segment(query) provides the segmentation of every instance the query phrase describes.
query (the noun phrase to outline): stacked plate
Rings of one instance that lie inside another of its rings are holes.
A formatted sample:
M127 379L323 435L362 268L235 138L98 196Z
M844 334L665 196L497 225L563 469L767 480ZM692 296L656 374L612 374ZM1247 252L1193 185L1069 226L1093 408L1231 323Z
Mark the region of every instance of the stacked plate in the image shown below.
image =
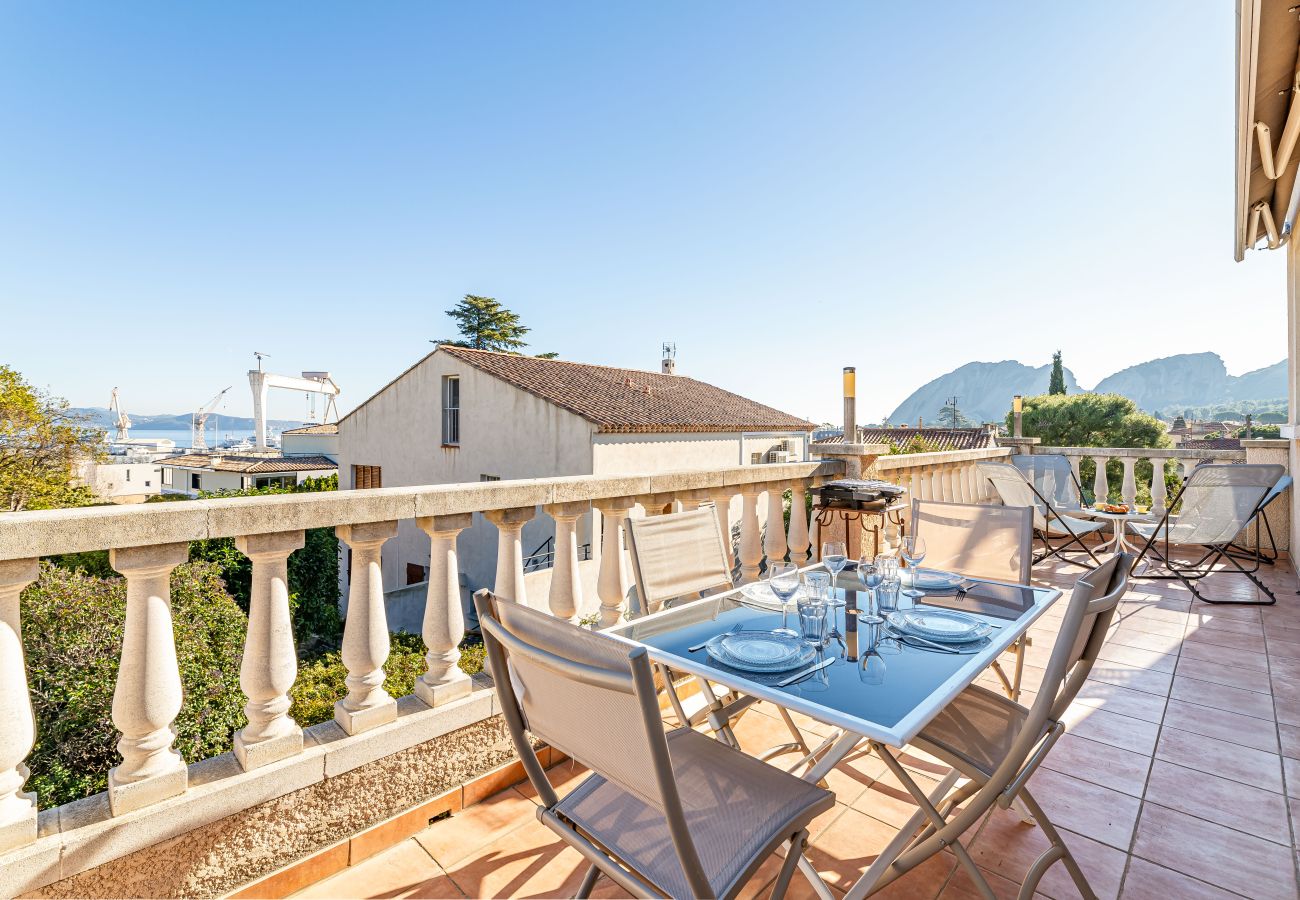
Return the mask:
M815 655L815 650L797 638L764 631L741 631L724 633L713 638L706 645L706 652L716 661L740 670L759 673L772 673L783 672L811 662Z
M938 609L915 610L890 612L886 618L891 629L904 635L911 635L933 642L951 645L969 644L981 640L993 630L986 622L961 612Z
M899 573L903 585L927 592L957 591L965 579L956 573L919 569L904 569Z

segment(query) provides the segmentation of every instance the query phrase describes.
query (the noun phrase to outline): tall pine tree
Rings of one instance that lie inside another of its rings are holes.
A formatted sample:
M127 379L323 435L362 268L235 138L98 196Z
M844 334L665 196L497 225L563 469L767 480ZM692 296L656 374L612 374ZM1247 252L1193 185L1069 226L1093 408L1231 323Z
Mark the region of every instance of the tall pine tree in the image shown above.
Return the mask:
M1052 362L1052 368L1050 377L1048 395L1064 395L1067 393L1064 378L1062 360L1062 354L1059 350L1053 353Z
M519 315L502 306L495 298L467 294L456 306L446 312L455 321L461 336L459 340L441 339L437 343L474 349L507 352L517 352L527 344L522 338L531 330L521 324Z

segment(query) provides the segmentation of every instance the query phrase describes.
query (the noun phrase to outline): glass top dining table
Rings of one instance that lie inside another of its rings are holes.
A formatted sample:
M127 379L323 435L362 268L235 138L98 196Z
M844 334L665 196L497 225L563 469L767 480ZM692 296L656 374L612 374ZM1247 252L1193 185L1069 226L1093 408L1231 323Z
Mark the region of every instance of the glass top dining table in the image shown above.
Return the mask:
M963 611L993 626L984 641L957 654L890 639L877 627L859 623L856 612L865 590L852 570L845 570L838 578L844 641L831 641L806 665L789 672L762 674L742 671L713 660L702 646L710 638L735 629L770 630L782 626L782 612L752 604L739 589L674 606L611 628L607 631L644 645L655 662L806 715L846 731L892 747L903 747L947 704L1020 637L1062 594L1055 589L966 578L960 591L929 592L915 601L917 610L937 608ZM826 659L830 664L785 687L778 683ZM792 603L790 621L798 624Z

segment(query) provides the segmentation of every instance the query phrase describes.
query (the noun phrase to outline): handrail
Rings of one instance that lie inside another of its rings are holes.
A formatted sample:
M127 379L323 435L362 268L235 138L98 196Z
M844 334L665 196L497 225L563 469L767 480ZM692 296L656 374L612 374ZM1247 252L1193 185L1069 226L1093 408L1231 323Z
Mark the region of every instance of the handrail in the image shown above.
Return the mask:
M224 537L510 509L556 503L592 501L702 489L710 489L838 475L843 472L843 461L827 460L816 462L756 465L673 471L649 475L579 476L250 497L218 498L177 503L78 508L0 514L0 561L88 551L185 542Z

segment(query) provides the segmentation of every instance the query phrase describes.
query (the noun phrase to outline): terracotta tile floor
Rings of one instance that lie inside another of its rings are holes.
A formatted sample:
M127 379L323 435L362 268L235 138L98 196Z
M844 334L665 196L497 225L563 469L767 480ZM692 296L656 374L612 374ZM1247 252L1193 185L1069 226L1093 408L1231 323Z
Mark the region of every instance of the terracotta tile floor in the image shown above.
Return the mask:
M1100 898L1296 898L1297 824L1300 782L1300 585L1283 563L1262 576L1279 597L1276 607L1221 607L1195 602L1177 582L1135 581L1092 677L1069 712L1066 734L1033 779L1037 796L1062 831ZM585 871L584 862L533 818L534 794L526 784L509 789L432 825L418 835L299 893L311 897L543 897L572 895ZM873 755L851 755L829 779L838 805L814 823L810 856L829 884L841 889L850 883L912 811L910 798ZM1009 811L994 811L965 842L998 896L1014 896L1025 871L1045 843L1040 832ZM976 897L972 883L945 852L893 884L882 896L914 898ZM759 705L737 728L745 747L780 744L785 731L772 710ZM1037 627L1024 683L1033 692L1054 640L1063 604ZM1211 597L1255 598L1244 578L1217 575L1203 583ZM1059 863L1040 884L1040 896L1070 899L1078 894ZM1065 589L1071 585L1079 569L1041 567L1035 577ZM905 761L917 776L941 776L944 770L917 754ZM555 780L573 784L585 774L575 763L564 763L551 770ZM764 896L777 867L769 862L745 894ZM622 895L609 881L601 879L596 896ZM792 895L812 896L806 881L796 875ZM980 681L997 687L989 672Z

